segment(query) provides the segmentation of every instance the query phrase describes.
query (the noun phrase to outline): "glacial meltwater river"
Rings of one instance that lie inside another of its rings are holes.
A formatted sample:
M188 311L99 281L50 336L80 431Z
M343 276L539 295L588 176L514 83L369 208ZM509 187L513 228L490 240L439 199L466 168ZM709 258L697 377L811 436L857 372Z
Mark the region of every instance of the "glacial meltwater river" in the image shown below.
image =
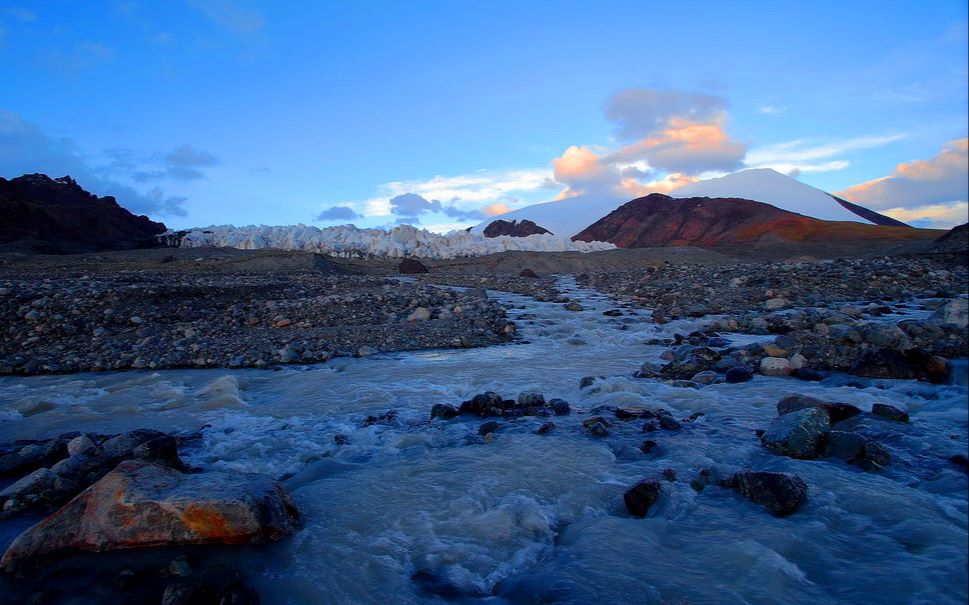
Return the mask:
M239 548L233 558L268 604L435 603L548 603L841 604L963 604L967 602L967 475L947 459L967 449L967 387L884 380L863 388L758 376L748 383L679 388L631 376L644 360L657 360L664 347L644 345L646 340L695 329L702 319L654 325L643 310L625 309L622 318L602 315L617 303L563 279L563 291L586 306L580 313L517 295L490 293L512 307L524 342L488 348L389 354L277 370L181 370L0 379L0 441L54 436L69 431L116 432L140 427L190 431L209 423L204 439L184 448L183 457L192 465L293 476L285 481L303 515L304 526L294 537L272 545ZM851 403L867 410L878 401L909 409L910 425L869 420L894 458L885 470L870 473L835 459L795 460L767 452L753 433L776 417L775 402L792 392ZM809 501L793 516L778 518L726 488L710 487L697 494L688 483L700 469L711 466L797 472L809 486ZM477 439L478 418L427 422L433 403L458 403L488 389L510 399L527 390L570 401L572 415L505 422L490 444ZM669 409L680 419L699 411L706 414L680 431L640 432L642 421L615 422L608 438L589 437L580 424L599 405L629 405ZM645 520L627 515L621 494L639 479L657 477L672 468L680 480L665 483L660 498ZM394 409L399 415L390 425L361 426L364 417ZM580 391L579 379L589 375L610 377ZM660 443L649 455L638 450L644 437ZM550 435L533 434L548 419L558 426ZM5 547L14 529L0 527L0 547ZM349 445L334 445L337 433L350 437ZM736 342L750 342L750 336L724 335Z

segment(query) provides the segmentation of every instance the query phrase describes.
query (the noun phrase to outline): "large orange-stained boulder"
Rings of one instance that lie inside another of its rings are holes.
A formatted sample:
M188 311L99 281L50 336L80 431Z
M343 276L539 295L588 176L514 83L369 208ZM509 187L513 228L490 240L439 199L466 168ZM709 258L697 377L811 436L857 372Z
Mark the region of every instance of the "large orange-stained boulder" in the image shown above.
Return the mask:
M172 545L257 543L277 540L292 534L298 526L298 512L291 498L281 484L264 475L232 473L214 471L196 474L188 474L144 460L133 460L124 462L50 516L19 535L6 551L0 563L6 571L15 571L26 564L73 551L102 551Z

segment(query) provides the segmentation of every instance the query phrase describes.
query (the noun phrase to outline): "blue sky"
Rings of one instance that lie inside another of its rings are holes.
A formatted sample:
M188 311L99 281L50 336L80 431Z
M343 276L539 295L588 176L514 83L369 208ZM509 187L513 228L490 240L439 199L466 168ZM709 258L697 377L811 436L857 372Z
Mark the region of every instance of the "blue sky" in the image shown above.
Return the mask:
M405 221L440 230L477 223L485 214L582 192L630 197L651 190L668 191L674 184L747 167L773 166L808 183L921 225L946 226L966 220L967 18L965 2L594 2L262 2L243 0L16 2L0 7L0 175L10 178L25 172L69 173L95 193L116 195L124 205L177 227L231 223L383 226Z

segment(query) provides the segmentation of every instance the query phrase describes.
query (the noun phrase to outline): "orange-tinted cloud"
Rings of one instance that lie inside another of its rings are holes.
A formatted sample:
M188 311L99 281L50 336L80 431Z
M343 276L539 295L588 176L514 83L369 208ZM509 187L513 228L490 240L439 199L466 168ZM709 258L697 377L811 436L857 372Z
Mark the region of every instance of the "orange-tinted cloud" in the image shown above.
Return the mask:
M835 194L850 201L874 208L910 209L919 206L945 204L969 199L969 137L949 142L933 159L917 160L899 164L890 176L877 178L848 188Z
M482 208L482 212L487 216L494 216L506 213L511 211L513 209L502 203L496 203Z
M674 117L663 130L638 142L624 148L613 156L617 159L645 159L651 167L672 173L697 174L701 172L714 170L731 171L741 168L747 149L745 144L734 141L724 130L720 121L705 123L691 122Z

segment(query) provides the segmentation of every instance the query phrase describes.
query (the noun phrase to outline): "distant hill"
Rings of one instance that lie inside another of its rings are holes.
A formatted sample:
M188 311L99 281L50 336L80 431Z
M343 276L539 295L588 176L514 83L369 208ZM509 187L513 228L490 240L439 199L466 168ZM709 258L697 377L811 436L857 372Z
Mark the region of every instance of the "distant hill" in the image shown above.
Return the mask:
M821 220L904 227L908 226L900 221L839 198L771 169L749 169L724 176L689 184L672 192L671 196L676 199L699 198L730 198L750 200L772 205L782 210ZM615 197L583 195L563 200L527 206L487 220L472 228L471 232L483 234L496 233L515 235L497 225L527 221L554 234L570 237L575 236L628 201Z
M966 253L969 249L969 223L965 223L955 227L943 235L936 239L933 243L931 251L937 253Z
M158 245L156 236L166 231L165 225L151 220L145 216L137 216L120 206L112 196L98 197L84 190L69 176L54 179L42 174L30 174L8 180L0 176L0 246L44 253L71 253L153 247Z
M621 248L665 246L685 246L714 247L724 245L776 242L855 242L867 240L912 241L932 239L939 235L939 231L916 229L905 226L884 226L844 221L825 221L781 209L766 203L744 199L699 197L682 199L656 193L633 200L619 207L575 236L580 241L607 241Z

